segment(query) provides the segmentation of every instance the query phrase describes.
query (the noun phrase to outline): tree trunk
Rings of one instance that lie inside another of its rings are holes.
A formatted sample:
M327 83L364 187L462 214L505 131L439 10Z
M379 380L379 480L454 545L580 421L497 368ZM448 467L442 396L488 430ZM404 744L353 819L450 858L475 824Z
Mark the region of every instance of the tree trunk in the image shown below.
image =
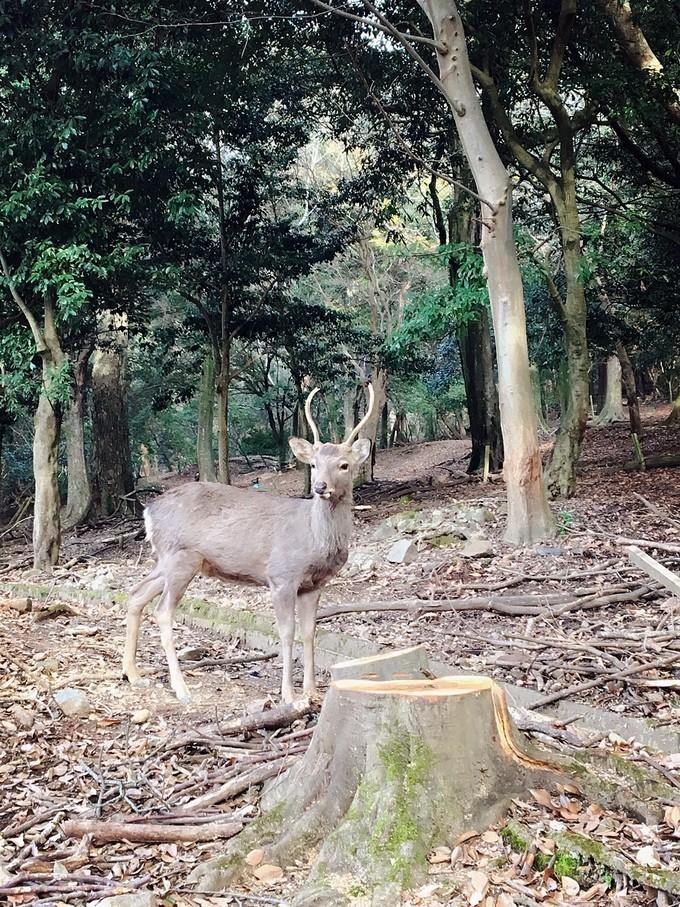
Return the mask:
M48 394L49 379L43 385L34 419L33 466L35 489L33 535L34 567L38 570L48 570L58 562L61 540L60 510L61 506L57 477L57 463L61 418L58 408L49 401Z
M228 326L228 306L225 298L222 311L222 336L220 356L220 369L217 384L217 429L218 451L218 481L225 484L231 484L229 457L229 433L228 429L231 356L231 339Z
M62 517L62 525L67 529L84 522L90 512L92 497L85 452L84 430L85 399L87 383L87 370L93 347L89 346L80 352L74 366L74 385L73 398L63 424L66 446L67 472L67 502Z
M357 474L355 484L360 485L374 480L375 451L382 410L386 401L386 372L377 365L372 369L371 380L375 395L375 404L371 418L361 431L359 437L371 440L371 456L365 460Z
M538 368L535 364L531 364L530 369L532 388L534 400L534 404L538 425L541 431L547 432L549 428L545 419L542 390L540 373Z
M197 416L198 420L197 433L197 462L200 481L216 482L213 454L213 434L215 391L214 362L212 354L207 354L204 360L198 399L198 405Z
M127 509L123 497L133 490L134 485L132 471L127 404L127 337L124 330L114 330L112 334L110 345L96 350L93 357L92 381L92 509L98 516L105 517L112 515L121 508Z
M38 570L48 570L58 562L61 542L61 503L57 477L58 453L61 425L61 409L53 394L55 374L61 369L65 359L56 329L56 300L54 292L48 292L44 299L44 320L42 334L33 322L31 325L42 360L42 386L34 420L33 465L35 488L33 535L34 568Z
M680 424L680 394L674 401L671 412L666 420L667 424Z
M354 384L345 391L343 399L343 408L344 436L347 437L351 432L358 420L357 397L358 386Z
M564 260L564 270L567 288L566 297L561 309L568 377L568 390L567 405L561 414L560 425L546 473L546 484L553 497L571 498L575 490L576 480L576 468L587 423L589 402L589 360L586 333L586 308L584 287L582 279L582 255L580 245L581 228L576 204L575 187L570 185L557 209Z
M504 455L498 396L495 380L492 345L488 311L484 306L475 319L463 322L458 328L457 337L465 389L472 447L467 472L473 474L483 468L487 445L490 451L489 465L492 471L499 472L502 468ZM473 209L469 199L460 197L448 217L449 242L453 244L462 242L472 244L477 242ZM453 255L449 260L449 279L451 286L455 287L458 269Z
M637 434L639 438L643 437L644 432L640 414L639 403L637 392L635 376L628 353L625 347L622 343L618 343L616 349L621 367L628 408L628 412L630 424L631 432Z
M554 524L548 505L544 485L530 377L523 287L512 230L512 197L511 184L485 122L478 94L472 79L462 23L454 0L417 0L429 18L438 45L437 58L442 89L451 107L460 139L482 202L482 247L492 310L497 357L501 422L505 452L504 474L508 492L508 513L506 537L511 542L530 544L554 533Z
M401 902L401 892L426 881L429 867L426 856L434 848L480 832L503 817L511 798L542 782L555 768L524 751L513 726L502 690L486 677L448 677L429 681L418 675L422 656L414 649L405 654L408 670L402 670L398 657L377 665L375 671L361 659L357 672L391 679L354 679L342 665L345 679L333 680L308 750L302 760L268 788L262 800L264 814L234 840L226 855L197 868L189 879L203 891L217 891L248 871L243 859L252 846L264 848L264 862L286 866L313 855L311 873L292 905L340 907L350 903L354 892L360 892L368 904L390 907Z
M603 407L597 418L598 424L606 424L625 421L622 399L622 367L618 356L612 355L607 358L606 367L606 375L605 398Z
M458 330L458 340L465 386L472 448L467 471L469 475L483 468L486 446L490 449L490 470L497 473L503 468L503 444L498 397L494 378L493 357L488 313L484 308L475 320L462 324Z
M380 432L380 449L386 449L388 445L389 435L389 412L387 400L382 409L381 415Z

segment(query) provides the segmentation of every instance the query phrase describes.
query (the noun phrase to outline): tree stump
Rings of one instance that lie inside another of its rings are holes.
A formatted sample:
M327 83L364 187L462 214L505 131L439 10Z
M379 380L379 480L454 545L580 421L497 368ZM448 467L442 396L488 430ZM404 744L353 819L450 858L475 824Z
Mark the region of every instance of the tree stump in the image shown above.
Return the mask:
M227 854L197 868L190 878L202 891L218 891L249 871L244 857L252 848L264 848L264 862L285 866L315 854L307 882L293 904L305 907L354 903L394 906L401 891L421 882L427 873L427 853L440 843L453 846L461 836L481 831L501 819L511 798L556 772L555 765L532 755L514 730L502 689L484 676L454 676L437 679L339 679L332 682L308 751L301 761L267 789L262 800L263 815L234 840ZM419 654L409 650L404 659L408 668L421 667ZM380 662L375 670L399 671L398 658ZM372 672L365 658L356 667L361 673Z

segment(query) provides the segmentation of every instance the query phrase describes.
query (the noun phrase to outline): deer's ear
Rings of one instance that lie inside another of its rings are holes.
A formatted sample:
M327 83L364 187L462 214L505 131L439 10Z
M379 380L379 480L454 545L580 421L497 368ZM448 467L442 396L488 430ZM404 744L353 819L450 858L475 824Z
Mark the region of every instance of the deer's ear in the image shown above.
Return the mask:
M355 465L358 465L364 462L370 454L371 450L371 441L366 438L362 438L355 441L352 445L352 455Z
M301 462L307 464L311 464L314 456L314 449L312 444L304 438L292 437L289 440L290 447L295 457Z

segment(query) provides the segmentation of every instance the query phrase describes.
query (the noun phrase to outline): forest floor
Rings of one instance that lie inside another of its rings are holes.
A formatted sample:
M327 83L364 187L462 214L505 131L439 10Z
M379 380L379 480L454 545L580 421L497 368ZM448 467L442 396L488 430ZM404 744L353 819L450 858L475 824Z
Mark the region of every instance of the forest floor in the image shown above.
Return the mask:
M217 896L194 895L184 883L193 866L224 848L220 841L104 843L88 834L66 837L62 822L82 817L195 829L230 821L246 822L258 812L258 785L238 789L227 803L194 804L193 799L232 779L269 766L274 774L305 749L315 713L284 715L278 728L235 732L228 723L246 712L261 712L276 702L279 661L241 650L210 631L183 626L176 631L194 704L182 707L168 691L157 633L143 627L139 662L159 678L142 694L122 683L119 665L125 623L121 608L106 603L109 590L127 591L151 565L139 518L128 517L68 534L61 563L50 579L49 605L59 605L62 584L102 593L102 600L76 604L43 620L25 610L10 583L36 581L29 568L30 522L23 522L0 541L0 733L0 899L13 903L88 903L129 886L155 892L163 905L287 904L306 873L303 865L252 873L251 886ZM635 540L673 571L680 567L680 486L677 469L624 470L632 452L626 424L588 430L575 498L554 506L559 528L557 538L528 550L503 543L504 487L465 476L466 441L434 442L378 452L375 484L357 493L356 538L349 564L325 591L323 623L387 649L421 642L433 659L559 698L563 696L665 726L680 722L680 601L628 562L623 540ZM680 871L680 796L662 804L664 820L650 824L586 801L575 789L558 787L513 803L512 816L530 830L527 850L492 828L478 839L442 843L433 860L433 881L406 896L403 905L482 904L486 907L543 904L671 905L679 897L633 881L630 873L551 853L562 830L575 830L602 843L642 870ZM584 735L557 725L542 743L609 750L680 789L680 754L659 754L614 734ZM256 610L270 608L264 593L200 578L190 588L193 596ZM680 451L680 428L664 425L664 408L645 410L645 455ZM238 484L249 485L259 476L262 492L300 494L303 475L295 469L279 475L265 470L238 475ZM62 688L76 688L88 697L81 717L65 717L53 697ZM413 540L412 562L394 565L386 556L398 539ZM485 540L488 557L464 557L469 539Z

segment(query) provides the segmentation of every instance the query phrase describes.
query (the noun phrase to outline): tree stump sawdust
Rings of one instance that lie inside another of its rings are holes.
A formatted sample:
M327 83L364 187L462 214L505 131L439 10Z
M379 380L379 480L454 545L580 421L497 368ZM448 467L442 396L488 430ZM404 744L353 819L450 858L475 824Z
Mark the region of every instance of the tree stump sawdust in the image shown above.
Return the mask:
M400 892L420 882L427 873L427 854L436 845L456 842L463 835L480 832L501 819L511 799L556 772L556 765L532 754L514 729L503 692L488 676L461 676L427 679L420 678L372 680L347 678L334 680L327 695L308 752L299 763L266 789L262 802L263 814L232 842L227 854L197 868L189 878L203 891L218 891L250 872L244 858L252 848L264 848L264 862L285 866L300 861L311 861L309 876L294 905L370 904L374 906L399 904ZM422 654L409 650L402 665L392 657L373 669L363 658L357 666L357 673L401 674L422 672Z

